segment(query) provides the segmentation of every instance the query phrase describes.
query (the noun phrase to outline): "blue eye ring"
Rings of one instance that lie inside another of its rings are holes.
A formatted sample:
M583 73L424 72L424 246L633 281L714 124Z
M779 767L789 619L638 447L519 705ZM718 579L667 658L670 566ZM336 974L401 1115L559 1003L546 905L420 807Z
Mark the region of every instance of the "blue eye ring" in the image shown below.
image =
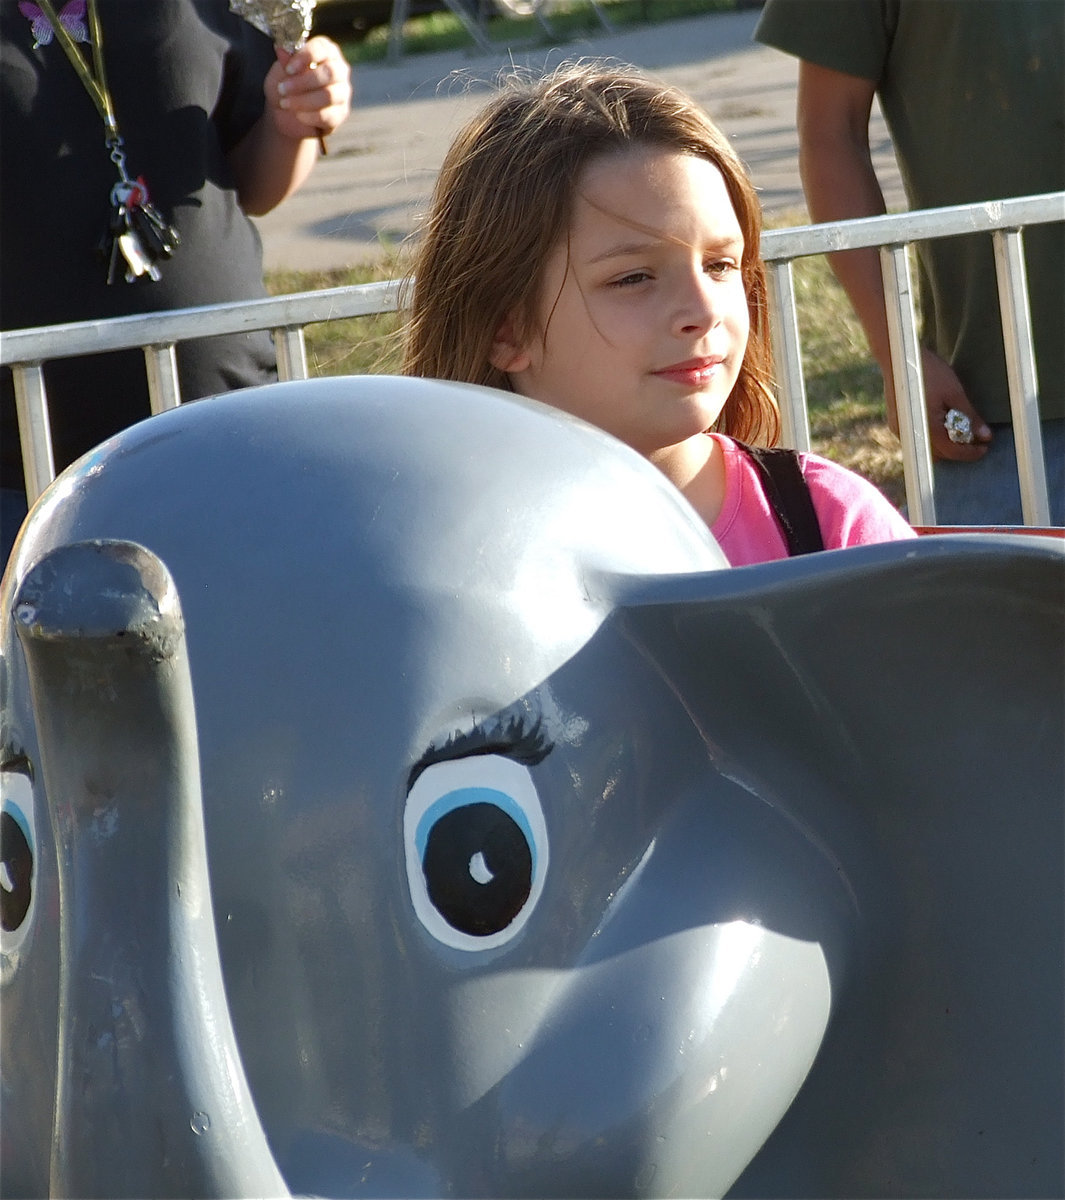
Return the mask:
M496 788L480 787L463 787L447 792L427 808L418 823L415 835L415 845L420 859L424 859L428 837L431 828L443 815L460 807L478 804L490 804L499 808L512 818L526 836L535 863L536 857L536 840L533 830L525 813L509 794Z

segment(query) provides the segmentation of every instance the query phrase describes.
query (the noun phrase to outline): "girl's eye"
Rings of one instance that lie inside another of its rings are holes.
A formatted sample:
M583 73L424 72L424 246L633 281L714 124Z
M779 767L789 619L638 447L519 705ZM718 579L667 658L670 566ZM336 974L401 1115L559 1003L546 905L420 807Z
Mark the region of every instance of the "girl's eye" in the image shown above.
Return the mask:
M500 947L516 936L533 912L541 895L548 864L548 839L543 813L529 767L501 755L485 754L429 765L418 777L408 794L404 816L404 838L408 883L415 913L428 932L443 944L460 950L475 951Z
M618 279L611 281L610 286L618 288L633 286L651 278L650 274L645 271L634 271Z
M734 270L738 269L738 264L732 260L716 260L706 263L704 268L706 273L716 278L722 278L726 277Z

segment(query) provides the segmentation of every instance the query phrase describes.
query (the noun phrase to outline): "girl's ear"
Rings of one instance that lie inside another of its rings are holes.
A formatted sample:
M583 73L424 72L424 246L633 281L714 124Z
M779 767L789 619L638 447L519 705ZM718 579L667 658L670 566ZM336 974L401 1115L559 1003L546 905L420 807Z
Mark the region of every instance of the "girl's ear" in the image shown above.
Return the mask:
M496 369L509 374L523 371L529 366L531 360L524 344L517 341L513 317L509 314L502 322L493 339L489 356L490 363Z

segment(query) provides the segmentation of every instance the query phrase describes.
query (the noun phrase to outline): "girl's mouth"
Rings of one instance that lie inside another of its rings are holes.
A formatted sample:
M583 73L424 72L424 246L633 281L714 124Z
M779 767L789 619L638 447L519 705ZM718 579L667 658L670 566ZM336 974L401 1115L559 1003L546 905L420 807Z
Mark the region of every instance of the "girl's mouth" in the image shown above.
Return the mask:
M658 377L690 387L708 386L725 359L720 356L706 358L699 358L677 363L653 372Z

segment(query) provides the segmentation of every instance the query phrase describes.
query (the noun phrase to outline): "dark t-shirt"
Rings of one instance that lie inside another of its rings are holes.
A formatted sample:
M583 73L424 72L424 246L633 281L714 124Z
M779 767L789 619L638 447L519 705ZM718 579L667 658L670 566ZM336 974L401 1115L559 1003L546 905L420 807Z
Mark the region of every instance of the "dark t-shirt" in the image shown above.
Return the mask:
M768 0L755 34L758 40L805 60L874 83L889 127L911 208L922 209L1052 192L1065 188L1065 7L1060 0ZM951 365L982 416L991 421L1010 421L1007 377L991 237L982 233L918 243L919 278L927 342ZM1065 286L1065 225L1059 222L1029 228L1023 234L1043 418L1065 417Z
M171 260L161 263L161 281L107 284L97 247L110 215L109 194L117 175L105 146L102 121L57 39L34 50L31 23L13 0L0 1L0 329L13 329L264 296L259 235L239 206L225 157L263 113L262 81L275 57L269 39L230 11L227 0L98 0L107 75L131 176L144 176L154 203L178 230L182 241ZM144 356L138 350L55 362L45 370L57 471L113 433L149 415ZM264 382L275 376L270 336L264 333L200 340L178 347L179 374L184 400ZM5 369L0 384L3 487L23 486L11 374Z

